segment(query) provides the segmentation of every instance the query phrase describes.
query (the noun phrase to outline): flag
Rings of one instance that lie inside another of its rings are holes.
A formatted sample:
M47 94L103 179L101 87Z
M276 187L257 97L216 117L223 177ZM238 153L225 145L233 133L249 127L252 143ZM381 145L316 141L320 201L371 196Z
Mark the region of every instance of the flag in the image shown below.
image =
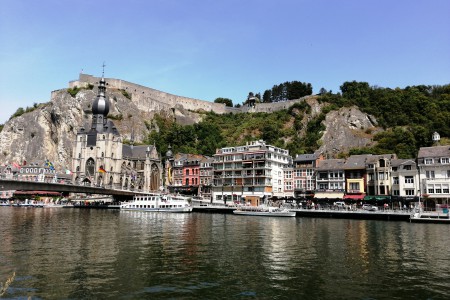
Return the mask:
M98 171L98 172L102 173L106 173L106 170L101 166Z
M13 166L19 169L21 168L21 166L15 162L13 162Z

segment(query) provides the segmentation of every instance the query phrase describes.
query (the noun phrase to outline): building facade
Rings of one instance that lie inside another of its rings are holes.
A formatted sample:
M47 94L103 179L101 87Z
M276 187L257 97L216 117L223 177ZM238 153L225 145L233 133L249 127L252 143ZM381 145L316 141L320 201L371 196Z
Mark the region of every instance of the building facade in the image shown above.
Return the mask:
M426 209L433 209L438 206L447 205L450 198L450 146L436 146L432 147L424 147L420 148L417 161L418 171L420 196Z
M109 100L106 94L106 85L103 76L99 83L98 94L92 105L92 122L89 130L82 128L78 131L73 149L72 162L73 181L78 184L100 186L118 189L136 190L146 192L154 192L162 190L162 167L160 158L155 146L136 146L123 144L123 140L113 122L107 118L109 111Z
M251 142L241 146L218 149L214 156L213 171L212 201L216 202L225 203L230 201L237 202L242 202L247 198L257 199L257 203L263 203L273 196L280 197L284 197L284 169L292 163L292 159L287 150L268 145L264 141L260 140Z
M296 156L293 161L293 168L294 196L297 198L311 198L314 196L314 192L316 188L316 169L319 162L325 158L321 153L316 152L318 153L297 155Z

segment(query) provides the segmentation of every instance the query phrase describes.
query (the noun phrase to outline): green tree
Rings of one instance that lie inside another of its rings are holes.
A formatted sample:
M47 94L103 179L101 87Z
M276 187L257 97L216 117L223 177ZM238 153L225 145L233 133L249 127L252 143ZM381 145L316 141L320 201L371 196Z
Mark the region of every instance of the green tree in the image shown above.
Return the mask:
M214 99L214 103L223 103L227 106L229 107L233 107L233 103L231 99L227 98L219 98L221 97Z

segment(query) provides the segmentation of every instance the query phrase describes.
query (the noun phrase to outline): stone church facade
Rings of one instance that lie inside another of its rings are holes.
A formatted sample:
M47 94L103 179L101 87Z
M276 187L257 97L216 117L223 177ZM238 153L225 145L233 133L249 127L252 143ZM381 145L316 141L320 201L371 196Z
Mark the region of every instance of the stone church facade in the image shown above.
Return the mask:
M156 192L161 190L162 186L162 176L163 171L160 157L155 146L146 145L142 146L136 146L123 144L123 139L112 121L107 118L109 111L109 100L106 94L106 82L102 75L98 89L98 94L92 105L92 121L90 129L80 128L77 134L73 149L72 168L73 172L72 179L75 184L99 186L109 188L141 191L144 192Z

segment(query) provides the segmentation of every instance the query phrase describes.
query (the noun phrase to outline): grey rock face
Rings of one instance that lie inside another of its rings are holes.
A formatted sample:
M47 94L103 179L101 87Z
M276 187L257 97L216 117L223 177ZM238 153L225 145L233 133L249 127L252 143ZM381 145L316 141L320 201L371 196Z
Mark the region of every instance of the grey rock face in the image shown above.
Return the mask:
M73 97L64 89L53 91L50 102L40 105L34 110L12 119L4 124L4 128L0 135L0 163L21 163L25 160L31 162L50 160L58 171L71 167L72 147L78 130L83 126L86 130L90 130L92 119L92 104L97 94L97 88L92 89L82 89ZM162 113L175 118L177 122L184 125L201 121L201 115L193 111L190 107L197 103L187 103L189 99L183 98L183 102L175 104L165 102L166 98L144 98L133 94L131 99L125 97L120 89L110 86L106 91L110 104L109 115L123 138L141 143L148 134L147 124L143 121L151 121L155 113ZM320 150L331 155L351 148L372 145L372 136L377 130L375 118L359 111L357 107L352 107L330 112L324 121L326 128L322 138ZM268 110L273 111L287 108L295 102L306 101L311 108L310 114L305 115L302 120L303 130L299 133L302 137L308 121L320 114L323 104L319 103L316 97L312 96L297 100L287 101L277 105L261 106L261 110ZM217 113L225 113L222 107L216 112L213 104L212 109Z

